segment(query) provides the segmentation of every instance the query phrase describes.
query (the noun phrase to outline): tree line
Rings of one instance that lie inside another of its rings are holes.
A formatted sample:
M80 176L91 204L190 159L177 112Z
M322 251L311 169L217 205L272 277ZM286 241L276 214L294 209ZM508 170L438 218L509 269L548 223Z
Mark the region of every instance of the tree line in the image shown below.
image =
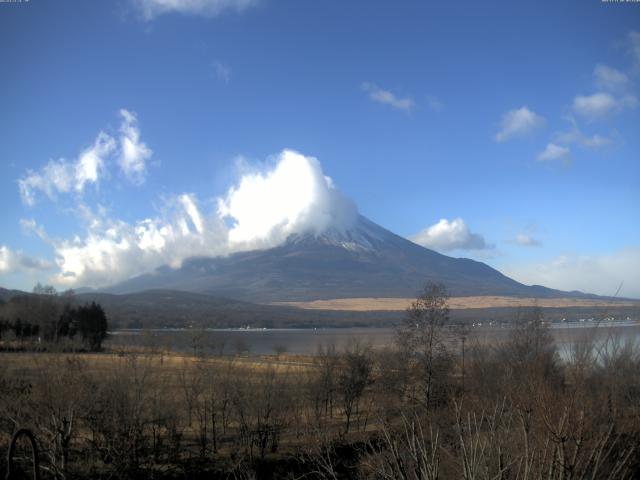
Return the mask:
M91 351L99 351L107 335L108 325L107 316L100 304L93 302L82 305L76 304L74 292L69 290L59 294L54 287L38 283L33 290L33 294L16 295L0 306L0 340L7 346L13 339L23 347L25 342L43 348L56 346L65 340L73 344L73 340L79 340L85 348Z

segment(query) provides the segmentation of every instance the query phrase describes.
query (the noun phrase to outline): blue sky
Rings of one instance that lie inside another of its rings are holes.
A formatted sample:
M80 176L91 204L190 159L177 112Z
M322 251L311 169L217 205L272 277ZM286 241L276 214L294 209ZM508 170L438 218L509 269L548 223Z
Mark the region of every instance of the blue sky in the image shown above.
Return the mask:
M277 244L286 234L309 228L319 230L349 205L390 230L443 253L479 259L524 282L612 295L623 281L622 295L640 297L640 3L564 2L322 2L295 0L127 0L99 2L33 0L20 3L0 3L0 186L0 286L29 289L37 280L66 286L104 285L167 263L175 266L191 254L216 254ZM298 188L313 186L311 197Z

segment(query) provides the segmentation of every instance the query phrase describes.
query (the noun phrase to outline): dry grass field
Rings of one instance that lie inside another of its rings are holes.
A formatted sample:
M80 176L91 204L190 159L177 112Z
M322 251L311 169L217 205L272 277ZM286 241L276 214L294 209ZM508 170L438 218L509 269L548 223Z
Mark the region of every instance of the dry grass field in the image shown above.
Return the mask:
M27 378L44 367L73 359L81 362L84 369L98 375L106 372L110 372L129 361L133 357L137 357L140 361L144 361L146 367L158 371L162 371L165 376L172 376L193 368L222 369L232 362L235 370L243 374L256 374L271 370L280 373L296 374L306 372L314 367L313 358L306 356L294 355L234 356L202 356L186 355L175 352L151 352L132 348L125 351L115 351L100 353L68 353L46 352L2 352L0 356L2 367L2 371L5 375L20 374L22 378Z
M561 298L527 298L496 296L469 296L465 297L451 297L448 303L451 310L511 307L529 307L538 306L542 308L601 307L640 307L640 301L624 300L607 301L591 299ZM321 300L297 302L278 302L277 305L285 305L314 310L359 311L404 311L414 299L406 298L344 298L340 299Z

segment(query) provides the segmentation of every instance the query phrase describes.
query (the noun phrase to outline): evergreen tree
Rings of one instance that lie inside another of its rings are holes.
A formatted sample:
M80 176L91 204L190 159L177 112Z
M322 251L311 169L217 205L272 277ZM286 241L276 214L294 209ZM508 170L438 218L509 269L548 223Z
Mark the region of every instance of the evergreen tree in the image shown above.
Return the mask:
M108 325L106 315L102 307L94 302L90 304L78 307L73 314L75 318L70 330L76 329L81 334L83 339L88 344L90 351L97 351L101 350L103 341L106 339Z

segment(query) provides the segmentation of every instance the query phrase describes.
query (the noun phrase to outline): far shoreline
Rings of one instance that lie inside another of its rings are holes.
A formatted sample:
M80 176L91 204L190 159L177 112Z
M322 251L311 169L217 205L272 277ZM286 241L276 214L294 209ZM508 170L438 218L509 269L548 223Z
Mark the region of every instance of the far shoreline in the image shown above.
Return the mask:
M550 308L575 308L638 307L640 310L640 300L628 299L601 299L562 297L558 298L516 297L505 296L468 296L450 297L448 303L450 310L464 310L468 309L533 307ZM375 311L403 311L416 299L410 298L376 297L355 297L353 298L344 298L304 301L271 302L270 305L295 307L307 310L356 311L364 312Z

